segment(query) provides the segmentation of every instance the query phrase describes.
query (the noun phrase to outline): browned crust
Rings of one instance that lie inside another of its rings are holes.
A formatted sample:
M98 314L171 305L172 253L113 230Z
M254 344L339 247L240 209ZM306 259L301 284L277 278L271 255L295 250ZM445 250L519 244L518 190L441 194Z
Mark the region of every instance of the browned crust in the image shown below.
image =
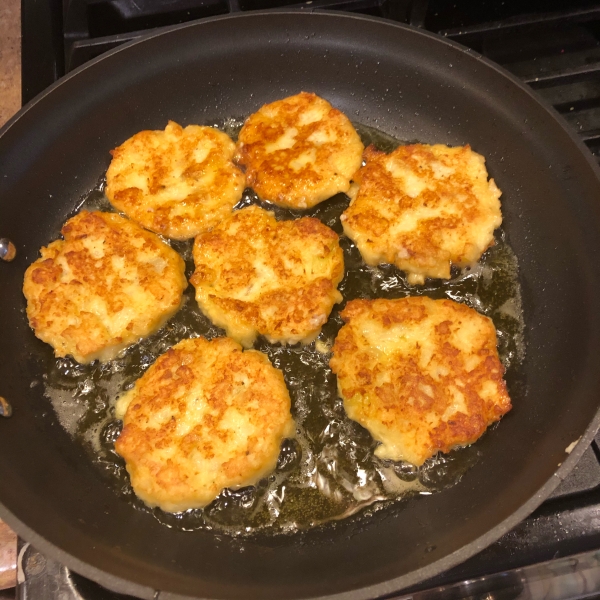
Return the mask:
M196 288L196 296L201 307L217 324L226 328L229 335L249 346L257 333L264 335L273 341L294 342L316 335L327 318L335 302L342 300L337 288L344 274L343 254L337 234L317 219L306 217L291 221L276 221L272 214L257 207L250 207L238 211L211 231L197 236L194 246L194 257L196 269L191 281ZM253 286L258 276L255 263L258 259L264 260L274 277L268 281L268 288L252 299L246 300L237 297L240 292ZM327 265L319 276L304 272L301 254L306 248L310 248L310 259L321 260ZM244 330L249 337L244 339L234 332Z
M359 137L351 123L343 113L313 93L302 93L266 105L248 118L239 135L236 158L237 162L245 168L247 185L253 188L261 198L287 208L309 208L339 192L347 192L351 177L360 165L360 157L363 147ZM298 130L293 147L267 153L266 146L282 137L292 126ZM324 119L303 125L299 124L301 113L318 104L328 107ZM315 152L315 161L297 170L290 170L290 162L307 152ZM316 132L326 130L335 134L335 139L323 144L315 144L309 138ZM350 155L349 160L341 162L331 157L340 156L345 153ZM271 117L266 114L276 110L277 116Z
M238 344L226 337L208 341L203 338L183 340L162 355L137 382L124 419L124 428L115 445L117 452L125 458L134 490L145 502L173 511L202 506L211 501L225 487L250 484L275 467L282 439L294 434L294 424L290 414L290 398L281 372L273 368L266 356L256 351L243 352ZM243 416L248 435L241 435L227 421L227 413L233 409ZM183 422L189 422L189 429L182 435L178 431ZM191 397L192 390L199 400Z
M179 255L156 236L117 214L83 211L66 222L62 229L64 240L58 240L41 249L41 257L26 270L23 289L27 302L27 315L36 335L54 347L56 356L71 354L80 362L87 362L113 348L117 350L150 333L180 306L182 293L187 285L184 274L185 264ZM108 316L116 318L119 313L130 306L131 301L124 286L128 282L120 278L112 263L114 257L121 259L126 268L135 270L140 286L154 298L154 305L128 320L118 333L111 333L101 318L94 311L84 309L86 301L93 295L106 304ZM86 239L102 238L104 256L95 258L85 245ZM151 262L138 261L139 253L147 253L166 262L163 273L158 274Z
M242 196L244 185L244 176L232 161L235 145L224 133L210 127L190 126L183 128L171 120L164 131L146 130L139 132L111 151L112 160L107 173L106 196L116 208L150 230L175 239L188 239L209 228L229 213ZM195 152L203 143L212 143L212 148L205 158L198 163ZM132 173L145 182L143 188L129 184ZM213 176L208 186L204 182L204 178L211 172ZM189 191L181 198L179 186Z
M492 208L481 200L481 193L489 194L488 187L497 191L493 182L475 181L465 167L473 153L469 145L459 148L414 144L399 147L388 155L370 146L365 150L363 158L366 163L354 176L354 181L358 186L356 197L341 217L345 231L357 244L368 264L391 263L408 272L434 277L450 278L450 264L462 266L474 263L487 248L494 243L492 232L500 223L499 205ZM429 186L413 198L401 188L398 181L386 166L391 159ZM418 215L425 209L438 212L435 216L420 219L414 229L391 234L394 227L404 216L411 214ZM447 148L446 163L457 167L456 172L446 179L436 178L432 166L444 158L443 148ZM475 228L491 229L484 243L480 244ZM453 211L448 210L449 204L453 204Z
M490 424L498 420L512 408L503 377L504 370L497 353L495 329L491 321L468 307L449 300L434 300L424 297L410 297L400 300L352 300L341 314L345 322L336 339L330 366L337 375L340 392L346 403L350 398L357 405L358 421L367 427L375 421L392 431L402 433L422 446L420 464L438 451L447 452L456 447L470 444L479 438ZM432 342L434 349L432 363L445 369L447 374L434 378L430 370L423 368L419 342L412 353L395 356L390 364L379 360L373 349L361 344L359 320L366 317L388 328L398 323L409 331L431 315L432 311L440 308L447 317L436 325ZM466 320L478 319L479 332L474 343L473 354L479 359L476 368L469 369L466 365L467 356L452 343L452 335ZM439 419L453 403L448 389L458 386L463 395L466 410L454 412L447 418ZM482 397L480 391L485 383L491 384L495 390L490 399ZM439 423L433 427L427 426L432 414Z

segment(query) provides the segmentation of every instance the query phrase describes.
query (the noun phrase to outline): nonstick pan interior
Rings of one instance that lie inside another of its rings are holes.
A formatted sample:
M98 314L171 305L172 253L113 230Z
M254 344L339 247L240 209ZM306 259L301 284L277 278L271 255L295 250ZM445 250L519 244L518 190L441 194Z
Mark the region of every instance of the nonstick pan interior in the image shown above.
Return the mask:
M0 515L41 550L107 586L142 597L179 598L307 598L332 595L353 598L375 597L413 584L467 558L490 543L534 509L568 472L591 440L597 423L600 287L599 184L597 167L555 114L503 72L468 51L423 32L379 20L340 14L277 13L219 18L185 26L116 50L69 76L32 102L4 129L0 141L0 235L10 237L20 252L13 263L0 266L0 391L14 406L14 417L0 422ZM39 247L56 238L64 220L107 168L111 149L139 130L164 128L168 118L183 124L210 124L226 117L244 117L265 103L302 90L317 92L355 120L404 140L455 145L468 143L487 158L488 170L503 192L504 230L519 260L527 341L523 383L511 391L514 410L479 442L483 457L452 489L396 505L367 517L291 536L232 539L204 531L190 533L166 528L148 514L137 511L109 490L85 453L60 426L40 385L30 385L40 380L39 345L26 322L21 286L24 270L38 255ZM581 443L568 455L564 450L582 436Z

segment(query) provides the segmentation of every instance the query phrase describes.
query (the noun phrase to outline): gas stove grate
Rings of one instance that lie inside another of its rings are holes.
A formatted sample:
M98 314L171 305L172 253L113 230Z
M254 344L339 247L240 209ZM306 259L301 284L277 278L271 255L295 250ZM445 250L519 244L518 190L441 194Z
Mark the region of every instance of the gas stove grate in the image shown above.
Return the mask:
M504 67L530 86L565 118L600 162L600 7L595 3L582 1L575 3L564 0L549 0L545 2L507 1L500 3L476 3L458 0L452 4L438 0L316 0L300 3L290 0L170 0L164 3L153 0L46 0L42 2L23 0L23 101L27 101L63 75L106 51L142 36L148 29L176 24L203 17L244 12L254 9L278 9L306 11L341 10L373 15L422 27L470 47Z

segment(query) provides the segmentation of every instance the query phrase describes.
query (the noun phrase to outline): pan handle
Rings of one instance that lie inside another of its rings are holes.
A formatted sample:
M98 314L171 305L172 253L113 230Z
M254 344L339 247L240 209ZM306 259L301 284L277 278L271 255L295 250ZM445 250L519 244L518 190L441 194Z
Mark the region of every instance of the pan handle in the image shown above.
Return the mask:
M12 261L16 255L16 249L13 243L8 238L0 238L0 260L7 262ZM4 398L0 396L0 417L10 417L12 414L12 407ZM0 581L2 578L2 566L0 563ZM0 520L0 526L3 524ZM2 532L0 529L0 535ZM0 550L2 550L1 546Z
M0 238L0 259L6 262L10 262L15 258L16 254L16 249L13 243L7 238Z
M16 249L13 243L8 238L0 238L0 260L7 262L12 261L16 255ZM0 417L10 417L12 414L12 407L4 398L0 396ZM0 580L2 575L1 570L1 564L0 567ZM0 520L0 526L2 523Z

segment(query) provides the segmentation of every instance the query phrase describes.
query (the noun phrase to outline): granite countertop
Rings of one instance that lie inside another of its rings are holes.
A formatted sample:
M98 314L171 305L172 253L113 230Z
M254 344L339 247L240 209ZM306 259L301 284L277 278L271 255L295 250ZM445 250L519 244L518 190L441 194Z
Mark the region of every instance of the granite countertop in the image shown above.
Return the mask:
M17 540L16 535L9 528L6 524L0 521L0 590L14 587L16 583Z
M20 52L20 0L1 0L0 5L0 127L21 107L21 76L20 69L21 65Z
M0 0L0 127L21 107L21 91L20 4L20 0ZM15 535L6 524L0 521L0 590L11 588L16 585L17 540Z

